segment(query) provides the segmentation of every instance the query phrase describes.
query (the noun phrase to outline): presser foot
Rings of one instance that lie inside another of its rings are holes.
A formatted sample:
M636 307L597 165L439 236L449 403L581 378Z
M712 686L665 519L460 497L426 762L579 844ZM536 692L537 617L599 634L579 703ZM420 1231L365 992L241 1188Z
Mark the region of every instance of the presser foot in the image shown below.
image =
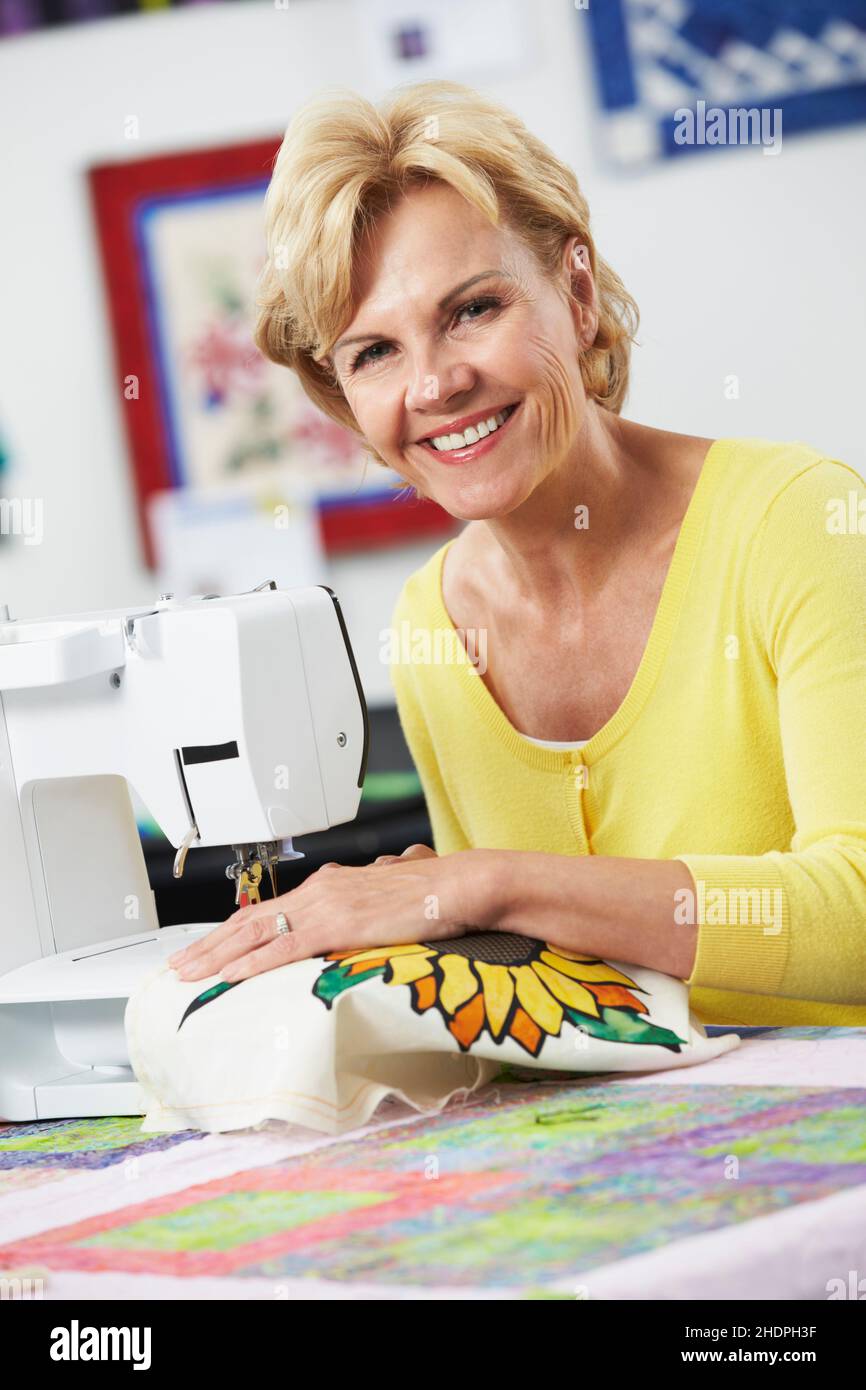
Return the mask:
M261 899L260 887L265 869L267 869L273 897L278 895L276 868L280 855L278 846L272 842L257 842L255 846L246 844L233 846L236 856L235 862L226 867L226 876L235 882L235 907L243 907L259 903Z

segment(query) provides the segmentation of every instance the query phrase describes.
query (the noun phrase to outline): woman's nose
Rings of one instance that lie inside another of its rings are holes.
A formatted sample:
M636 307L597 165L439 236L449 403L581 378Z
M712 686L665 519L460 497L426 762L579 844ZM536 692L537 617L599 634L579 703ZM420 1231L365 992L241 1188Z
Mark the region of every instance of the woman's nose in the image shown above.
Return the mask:
M449 400L468 391L474 386L477 375L469 363L462 361L448 361L441 357L434 361L432 353L422 362L417 362L412 369L406 390L405 403L407 410L415 410L423 412L435 412L437 407L447 408Z

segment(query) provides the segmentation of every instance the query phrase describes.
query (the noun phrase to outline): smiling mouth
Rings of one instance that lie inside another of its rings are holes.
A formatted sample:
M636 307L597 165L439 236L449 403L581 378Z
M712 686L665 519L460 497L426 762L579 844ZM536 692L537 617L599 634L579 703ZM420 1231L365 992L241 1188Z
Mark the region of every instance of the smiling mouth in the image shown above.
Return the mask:
M486 451L495 442L495 438L507 425L520 403L514 402L487 417L483 417L461 432L429 436L417 442L435 455L453 459L474 456L475 452Z

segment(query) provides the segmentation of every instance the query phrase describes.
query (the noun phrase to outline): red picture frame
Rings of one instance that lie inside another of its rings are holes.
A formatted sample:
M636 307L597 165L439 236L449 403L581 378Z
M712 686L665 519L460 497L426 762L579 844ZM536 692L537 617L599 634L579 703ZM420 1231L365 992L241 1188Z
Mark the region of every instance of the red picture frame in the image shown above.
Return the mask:
M105 284L115 366L119 377L118 394L133 471L144 556L148 567L155 568L154 546L147 521L147 501L153 492L178 485L173 476L166 404L161 395L138 225L139 214L146 205L159 198L249 190L260 184L264 196L281 137L92 166L86 173ZM375 492L365 495L321 497L318 509L324 547L331 553L434 536L455 531L455 519L432 501ZM131 376L148 386L133 400L127 400L121 385Z

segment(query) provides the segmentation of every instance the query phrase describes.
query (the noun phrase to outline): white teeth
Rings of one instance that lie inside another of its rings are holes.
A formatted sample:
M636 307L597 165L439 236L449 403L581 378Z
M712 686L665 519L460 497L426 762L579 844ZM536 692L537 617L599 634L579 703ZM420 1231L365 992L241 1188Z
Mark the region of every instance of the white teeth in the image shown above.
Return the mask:
M438 451L453 450L469 446L477 442L500 427L508 417L508 410L498 413L469 427L461 434L454 433L433 437L430 441Z

